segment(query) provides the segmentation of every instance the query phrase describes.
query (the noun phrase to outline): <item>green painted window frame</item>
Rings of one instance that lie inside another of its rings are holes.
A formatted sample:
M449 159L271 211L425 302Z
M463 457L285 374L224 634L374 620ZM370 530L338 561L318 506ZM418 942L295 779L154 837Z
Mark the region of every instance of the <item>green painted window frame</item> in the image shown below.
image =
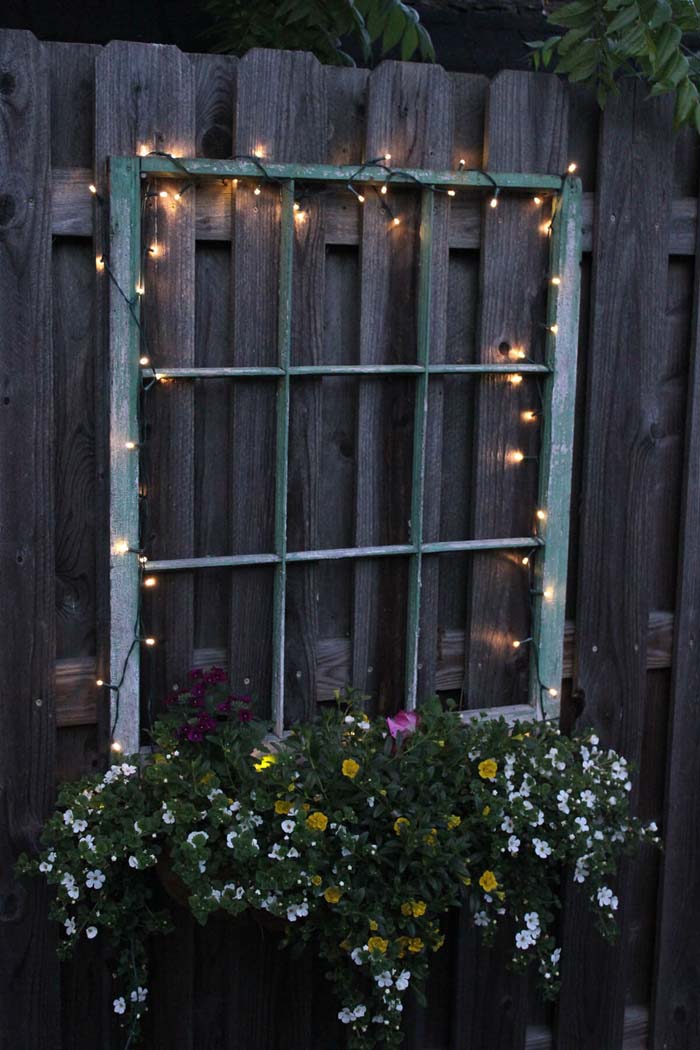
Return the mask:
M277 733L283 732L286 565L297 562L400 556L410 559L406 645L406 708L416 707L422 561L424 554L464 551L535 549L534 607L529 676L529 704L483 710L493 717L557 717L562 673L580 286L582 184L574 176L413 169L391 174L392 187L404 185L421 193L416 365L347 365L291 366L291 333L295 187L304 182L382 184L387 178L385 168L265 163L266 175L280 183L281 221L278 297L277 365L273 367L179 368L156 367L162 378L268 378L277 385L274 552L150 561L139 549L138 457L125 447L139 431L138 406L141 382L153 380L153 368L139 365L140 343L141 219L144 177L260 179L260 166L248 160L191 160L154 155L143 158L111 157L109 163L110 247L109 343L110 459L110 623L109 656L112 737L125 752L137 752L140 742L138 633L141 574L265 564L274 565L272 713ZM403 375L416 377L410 535L408 544L291 552L287 550L287 501L290 393L294 376ZM495 189L519 193L551 192L550 274L560 280L548 283L544 363L436 364L430 361L430 325L435 189ZM431 375L471 374L477 376L500 374L538 375L544 389L538 504L543 516L531 536L425 543L423 537L423 505L429 381Z

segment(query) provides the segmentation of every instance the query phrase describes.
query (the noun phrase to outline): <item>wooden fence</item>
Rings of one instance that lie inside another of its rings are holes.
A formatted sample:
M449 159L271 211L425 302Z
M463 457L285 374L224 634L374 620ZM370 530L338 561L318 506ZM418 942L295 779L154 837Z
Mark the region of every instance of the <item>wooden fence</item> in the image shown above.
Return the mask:
M662 824L667 851L626 864L620 878L622 937L612 949L600 944L577 895L566 888L562 922L564 987L557 1009L543 1007L522 979L505 975L506 944L486 952L465 917L454 917L447 951L435 957L428 1010L411 1009L409 1050L696 1050L700 1043L700 860L696 830L700 816L700 582L700 333L695 269L700 154L695 136L672 134L669 100L645 101L642 87L628 83L600 117L592 99L546 76L503 72L493 81L426 66L386 62L375 71L324 69L309 55L252 51L245 59L189 54L155 44L41 44L29 33L0 33L0 594L0 1046L4 1050L117 1050L108 974L93 944L59 974L42 889L19 887L11 873L12 856L33 844L58 780L97 766L105 698L93 684L104 659L106 570L105 301L99 266L106 218L87 187L104 185L106 157L146 149L221 158L262 148L274 159L351 163L389 150L399 164L562 172L571 158L579 162L585 190L584 271L565 673L563 725L582 718L639 767L635 800L641 815ZM202 932L179 915L175 934L154 949L149 1046L177 1050L323 1050L340 1045L325 983L312 957L292 961L253 926L213 922ZM202 390L175 386L155 406L150 455L159 472L151 524L154 554L224 553L270 530L270 411L263 391L232 407L226 390L214 383ZM185 195L175 224L159 209L157 237L169 249L152 265L147 316L149 347L175 364L222 365L233 343L241 365L275 321L267 300L275 279L263 248L271 215L240 206L231 184ZM395 542L405 517L405 469L411 450L410 399L402 383L357 410L355 381L333 379L322 400L310 383L293 405L290 528L301 546L350 546L357 500L365 530L385 530L374 542ZM310 223L296 296L304 305L295 338L313 361L355 361L370 332L388 363L414 345L411 306L416 223L406 222L391 260L348 194L323 200L322 220ZM295 715L307 715L335 684L352 680L389 705L401 682L400 568L370 576L317 567L290 579L290 701ZM540 250L523 213L513 213L507 231L485 221L481 208L465 198L444 211L451 259L438 280L438 341L445 361L474 360L482 343L535 341ZM426 568L430 613L420 689L461 690L471 706L512 702L524 670L507 639L527 627L522 571L484 556L468 580L464 559ZM229 661L236 685L267 695L269 617L256 568L231 581L226 575L183 576L160 592L146 613L168 644L151 666L146 706L187 661ZM532 501L534 473L502 474L474 448L472 386L461 379L456 387L437 387L431 415L441 435L428 473L433 499L426 529L496 535ZM485 397L475 406L496 447L506 447L512 436ZM241 258L234 244L257 221L261 247ZM356 412L369 420L371 441L356 443ZM366 491L355 478L374 461L379 475ZM372 619L349 601L353 587L366 595Z

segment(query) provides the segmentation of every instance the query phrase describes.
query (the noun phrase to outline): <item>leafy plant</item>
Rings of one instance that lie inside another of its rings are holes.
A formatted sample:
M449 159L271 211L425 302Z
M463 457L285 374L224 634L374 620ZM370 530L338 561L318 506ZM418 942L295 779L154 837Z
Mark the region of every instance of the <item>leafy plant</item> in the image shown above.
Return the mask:
M684 33L700 31L700 7L697 0L575 0L553 11L548 18L549 24L565 28L566 32L531 44L535 67L551 67L571 80L595 87L599 104L604 106L609 94L618 90L618 82L622 77L637 76L648 82L651 97L675 91L675 126L692 125L700 132L700 58L683 44Z
M206 8L217 20L212 34L216 39L216 50L242 54L254 47L312 51L324 63L354 65L353 58L343 49L342 40L351 40L359 45L365 62L371 61L375 43L382 56L398 46L402 60L407 60L417 55L424 60L433 61L435 56L432 42L415 9L400 0L282 0L258 0L254 5L244 0L207 0Z
M62 789L56 814L47 822L41 856L20 861L20 871L43 875L55 889L52 915L65 929L60 951L67 955L82 938L106 940L117 983L113 1009L123 1020L131 1047L148 1002L147 938L170 928L164 885L204 924L214 911L235 916L246 910L275 919L289 944L314 942L334 986L350 1050L399 1047L403 1001L410 987L421 1001L431 953L443 946L442 918L451 907L466 906L487 943L501 925L510 931L513 968L535 970L546 995L557 995L561 955L555 936L562 872L581 885L603 936L613 937L618 902L611 885L619 857L647 839L658 842L655 825L643 826L628 814L629 770L624 759L604 749L590 732L571 740L549 723L510 725L486 718L464 725L457 712L433 699L414 712L371 722L357 694L348 694L316 723L295 726L283 741L267 736L268 725L252 717L249 698L230 694L222 671L194 672L189 691L171 696L168 712L156 723L153 759L142 767L136 759Z

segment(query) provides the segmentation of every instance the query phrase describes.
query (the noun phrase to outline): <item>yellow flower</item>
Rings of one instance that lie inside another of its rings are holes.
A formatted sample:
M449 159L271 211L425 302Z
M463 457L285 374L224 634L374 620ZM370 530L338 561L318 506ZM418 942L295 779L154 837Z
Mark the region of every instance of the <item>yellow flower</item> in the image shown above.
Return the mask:
M438 843L437 828L432 828L430 832L424 837L424 843L430 846L434 846Z
M303 803L302 808L304 811L308 812L310 809L311 808L309 803Z
M275 813L279 815L286 815L291 811L292 807L292 803L284 800L277 800L275 803Z
M401 906L401 911L404 916L420 917L425 914L427 907L426 903L421 900L410 900L405 902Z
M417 937L409 939L407 947L409 952L418 953L422 951L424 947L424 943L422 939Z
M342 764L342 774L350 779L354 779L360 770L360 765L353 759L345 759Z
M368 939L367 945L368 949L373 953L376 951L380 954L385 954L389 945L389 941L379 936L375 936Z
M398 817L394 823L393 827L396 834L401 834L403 828L409 826L410 822L407 818L403 817Z
M409 938L405 936L397 938L397 943L399 947L399 958L403 958L405 956L405 952L409 942Z
M491 807L489 805L485 805L482 811L482 815L487 816L489 815L491 811Z
M481 762L478 767L479 776L484 779L488 779L490 780L495 778L497 772L498 766L495 760L491 759L488 759Z
M328 823L328 819L326 815L317 811L310 814L306 821L307 827L312 830L324 832Z
M314 886L320 886L322 882L322 879L320 875L315 875L311 877L311 881Z
M494 890L498 884L493 871L485 870L479 880L479 884L484 891L488 893Z
M452 813L447 820L447 826L448 830L453 830L461 825L461 817Z
M265 769L271 766L277 762L277 758L275 755L267 754L262 757L259 762L255 763L254 767L257 772L261 772Z
M436 742L439 747L444 748L445 746L445 740L440 739L436 741Z
M323 895L328 904L335 904L339 902L342 896L342 891L336 887L327 887Z
M296 785L292 782L287 786L287 790L291 792L292 791L296 790Z
M370 919L369 924L369 928L371 931L375 931L378 929L378 925L376 921Z

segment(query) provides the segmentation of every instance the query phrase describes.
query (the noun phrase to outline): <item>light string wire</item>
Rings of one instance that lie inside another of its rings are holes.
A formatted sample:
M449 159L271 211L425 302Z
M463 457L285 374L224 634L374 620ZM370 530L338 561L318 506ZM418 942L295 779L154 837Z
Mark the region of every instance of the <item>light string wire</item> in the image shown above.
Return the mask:
M143 638L143 604L145 555L144 544L149 518L148 485L143 484L142 477L147 470L141 472L139 483L139 527L138 548L124 551L138 556L138 600L132 640L124 659L119 678L116 682L97 682L114 693L114 712L110 732L111 749L119 751L120 747L113 738L119 721L120 695L134 650L143 642L154 644L154 640ZM150 437L147 420L147 395L159 377L149 354L146 329L136 310L136 300L125 292L109 263L109 223L103 223L104 247L99 260L118 293L127 305L132 321L137 327L145 357L140 359L142 371L139 395L137 454L145 453ZM364 203L364 198L352 185L353 180L371 166L383 169L388 177L380 188L372 182L372 188L394 223L398 221L384 197L393 178L408 178L421 188L454 196L452 188L437 187L420 179L411 172L387 166L388 155L365 162L357 167L348 180L347 189ZM558 697L558 691L546 684L541 678L538 646L532 635L512 643L518 648L526 643L531 645L531 663L534 668L540 694L540 707L544 694ZM541 548L537 546L527 558L528 576L528 602L531 624L535 615L535 599L546 595L534 589L535 559ZM245 154L232 158L253 163L266 183L282 186L287 180L271 175L258 156ZM178 200L193 186L194 180L184 164L171 154L163 151L151 151L148 155L166 157L187 175L189 180L174 196ZM492 207L496 206L501 188L491 174L481 169L468 169L461 160L458 170L475 172L487 178L493 186ZM163 195L148 183L141 204L141 228L143 232L148 203ZM321 189L303 191L299 199L304 200L333 192L337 187L324 185ZM148 254L155 252L144 244L140 249L141 267L139 290L143 294L145 261ZM544 411L544 394L541 382L536 383L540 410L529 417L542 419ZM89 188L99 208L105 207L105 201L92 184ZM517 361L533 362L531 356L522 352L513 363L513 371L517 374ZM518 454L518 462L525 460L539 461L540 457ZM143 369L150 370L149 379L144 378ZM569 165L568 174L576 170L576 165ZM541 327L556 332L552 327L542 323ZM149 697L148 710L151 718L151 705ZM532 538L539 538L535 530Z

